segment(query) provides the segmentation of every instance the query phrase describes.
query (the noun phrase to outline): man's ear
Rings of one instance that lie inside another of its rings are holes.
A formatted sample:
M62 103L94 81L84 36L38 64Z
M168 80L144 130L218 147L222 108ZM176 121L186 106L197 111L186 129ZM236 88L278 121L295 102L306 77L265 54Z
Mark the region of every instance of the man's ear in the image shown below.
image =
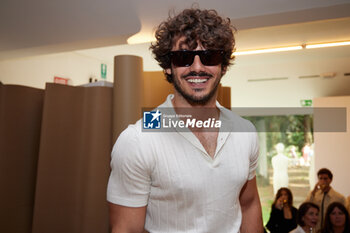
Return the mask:
M222 66L222 73L221 71L222 75L223 77L225 75L227 70L227 66L225 67Z
M171 73L171 68L168 68L164 70L166 74L171 75L172 71Z

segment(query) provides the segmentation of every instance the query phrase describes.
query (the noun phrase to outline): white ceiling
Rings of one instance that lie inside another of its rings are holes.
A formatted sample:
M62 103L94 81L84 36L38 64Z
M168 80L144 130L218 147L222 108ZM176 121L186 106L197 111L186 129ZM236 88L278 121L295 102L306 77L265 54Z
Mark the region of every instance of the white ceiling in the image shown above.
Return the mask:
M133 35L148 38L152 35L155 27L163 20L167 18L169 10L174 10L178 12L186 7L190 7L193 3L185 0L172 1L168 0L130 0L126 1L118 0L31 0L0 0L0 59L5 59L42 54L117 45L125 44L127 39ZM205 8L216 9L220 14L231 18L233 22L240 31L238 35L238 49L259 48L300 42L318 42L331 41L343 39L350 40L350 28L349 19L341 19L350 16L350 0L220 0L198 0L199 8Z
M345 18L334 19L276 26L242 30L236 34L237 51L288 46L338 41L350 41L350 17ZM350 57L350 46L317 49L313 49L305 51L300 51L280 53L276 57L276 53L268 54L264 55L264 59L261 59L261 55L239 56L240 64L265 63L270 63L281 59L283 54L289 54L283 57L283 59L291 61L296 60L325 59L334 59L340 57ZM157 63L152 57L149 47L149 43L132 45L121 45L98 48L79 50L74 51L79 54L100 60L100 61L113 64L114 56L124 54L134 55L143 57L144 65L144 70L159 70L161 69Z

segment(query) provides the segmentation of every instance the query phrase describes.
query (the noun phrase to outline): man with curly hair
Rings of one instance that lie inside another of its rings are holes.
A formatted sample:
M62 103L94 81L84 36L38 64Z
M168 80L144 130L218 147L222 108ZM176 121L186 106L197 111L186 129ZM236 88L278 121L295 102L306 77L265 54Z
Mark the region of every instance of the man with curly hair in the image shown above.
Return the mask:
M215 10L203 10L192 8L185 10L161 23L156 31L156 42L151 45L152 52L164 71L167 81L174 85L174 94L168 96L167 100L159 107L170 108L177 112L184 108L199 110L204 108L214 110L209 112L210 118L227 122L238 130L229 132L218 130L210 131L189 129L187 133L179 131L146 133L141 130L142 126L141 120L123 131L113 148L111 165L112 169L107 192L107 198L110 203L110 220L112 232L169 232L258 233L263 232L260 201L257 190L255 173L258 157L258 148L257 135L252 124L224 108L216 101L218 84L232 62L235 42L233 34L235 30L228 19L220 17Z

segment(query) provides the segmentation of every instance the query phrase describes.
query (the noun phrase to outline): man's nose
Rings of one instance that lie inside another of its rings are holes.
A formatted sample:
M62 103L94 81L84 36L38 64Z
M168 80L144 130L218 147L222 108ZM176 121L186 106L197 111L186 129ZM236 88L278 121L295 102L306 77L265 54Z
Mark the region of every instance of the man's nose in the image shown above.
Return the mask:
M199 55L196 55L193 62L191 66L191 70L196 71L200 71L202 70L204 65L202 63L200 59Z

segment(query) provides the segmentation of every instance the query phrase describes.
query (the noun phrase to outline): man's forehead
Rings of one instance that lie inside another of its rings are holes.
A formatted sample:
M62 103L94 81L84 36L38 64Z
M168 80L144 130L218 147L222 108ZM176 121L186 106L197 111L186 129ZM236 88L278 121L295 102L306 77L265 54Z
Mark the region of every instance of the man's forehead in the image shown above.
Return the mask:
M320 178L324 179L331 178L326 174L320 174L318 177L318 178L322 179Z
M182 37L178 37L174 39L173 50L184 50L189 49L188 41L185 40L188 39L184 36L180 36ZM198 47L198 45L203 48L203 46L202 46L200 41L197 41L196 43Z

